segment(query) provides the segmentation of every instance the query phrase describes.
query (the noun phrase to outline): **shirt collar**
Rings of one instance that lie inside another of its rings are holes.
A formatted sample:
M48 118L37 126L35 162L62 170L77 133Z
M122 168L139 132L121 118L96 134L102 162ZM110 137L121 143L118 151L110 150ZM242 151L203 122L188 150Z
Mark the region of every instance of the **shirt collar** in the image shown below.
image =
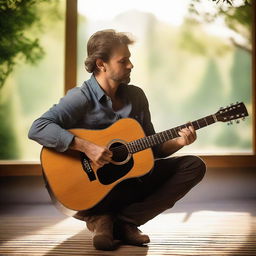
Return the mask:
M104 91L99 84L94 75L92 75L90 79L87 82L87 83L90 87L93 92L99 101L104 97L105 99L109 99L109 98L105 93ZM118 89L118 93L120 93L120 96L123 97L127 97L127 95L125 95L125 92L128 86L129 85L124 84L120 84L119 88Z
M99 101L100 100L102 100L100 99L104 96L106 96L104 90L101 88L94 75L92 75L90 79L89 78L88 83L91 89Z

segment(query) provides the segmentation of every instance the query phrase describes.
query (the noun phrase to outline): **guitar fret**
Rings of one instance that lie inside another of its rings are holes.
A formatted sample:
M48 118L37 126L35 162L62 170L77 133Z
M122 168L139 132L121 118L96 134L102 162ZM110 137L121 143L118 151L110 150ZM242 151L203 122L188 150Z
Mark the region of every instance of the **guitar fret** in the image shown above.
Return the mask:
M199 128L197 128L197 124L194 120L194 122L191 122L191 124L195 130Z
M137 142L137 145L138 151L142 150L140 142L141 140L140 138Z
M197 119L196 121L199 129L200 128L202 127L200 125Z
M138 151L142 150L141 149L141 145L138 140L137 145Z
M151 137L153 142L155 143L153 144L157 144L158 143L157 140L154 139L156 139L155 136L153 136Z
M148 147L147 146L145 139L142 139L142 144L144 149Z
M212 117L215 123L216 122L218 121L216 115L214 115L216 114L212 115Z
M150 141L151 145L155 145L154 144L156 145L157 143L154 136L152 136L154 135L150 136Z
M196 130L204 127L219 121L227 122L228 119L237 119L240 117L244 117L249 115L243 103L240 103L235 106L218 111L216 114L210 115L194 121L182 125L177 127L148 136L134 141L126 144L127 148L130 153L134 153L153 146L164 142L174 138L179 137L179 131L184 128L192 125ZM244 113L240 113L242 109Z
M140 151L140 146L139 141L140 140L136 141L136 147L137 151Z
M156 135L156 138L159 145L161 143L161 139L159 133L157 137Z
M178 131L176 129L179 127L175 128L174 127L175 134L176 132L176 137L179 137Z
M158 137L159 143L162 143L161 133L159 133L157 137Z
M149 137L149 141L151 146L154 145L156 145L157 144L154 139L153 135Z
M126 146L128 150L129 153L132 153L131 147L129 143L127 143Z
M191 124L195 129L199 129L215 122L214 116L212 115L205 117L185 124L162 132L157 133L153 135L142 138L130 143L129 144L128 148L129 152L134 153L164 142L166 141L180 136L179 131L184 128L188 128Z
M171 138L175 138L175 135L173 135L173 129L170 130L171 134Z
M166 131L163 132L164 136L164 137L166 141L170 139L169 138L168 135Z
M199 119L198 121L200 125L200 128L207 126L206 125L205 121L203 120L205 119Z
M209 124L213 124L213 123L217 122L216 116L214 119L214 115L210 115L209 117L208 115L208 122Z
M133 143L134 151L137 152L137 146L135 140Z
M159 133L159 136L161 143L165 141L164 136L163 138L163 133L161 133L163 132Z
M135 152L136 152L140 151L138 150L137 141L136 142L135 140L134 145Z
M147 143L147 147L150 147L150 142L148 137L145 138L147 139L145 139Z
M139 146L140 150L143 150L144 149L143 140L141 138L139 141Z
M129 145L131 149L131 151L130 149L131 153L134 153L134 145L133 147L134 142L133 141L129 143Z
M169 139L173 137L172 136L171 130L167 130L166 132Z
M149 138L147 136L146 140L147 144L147 147L150 147L151 145Z
M165 141L169 140L168 133L165 131L163 132Z
M163 135L160 131L159 136L160 142L163 143L164 142Z

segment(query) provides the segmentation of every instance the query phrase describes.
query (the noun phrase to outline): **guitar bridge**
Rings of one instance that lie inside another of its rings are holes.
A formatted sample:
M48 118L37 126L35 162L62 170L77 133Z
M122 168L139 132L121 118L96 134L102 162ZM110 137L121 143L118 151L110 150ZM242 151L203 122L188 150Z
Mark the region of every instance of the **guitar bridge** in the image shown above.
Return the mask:
M87 175L90 181L96 180L96 177L94 172L91 166L88 158L85 154L81 152L80 154L81 160L81 162L83 169Z

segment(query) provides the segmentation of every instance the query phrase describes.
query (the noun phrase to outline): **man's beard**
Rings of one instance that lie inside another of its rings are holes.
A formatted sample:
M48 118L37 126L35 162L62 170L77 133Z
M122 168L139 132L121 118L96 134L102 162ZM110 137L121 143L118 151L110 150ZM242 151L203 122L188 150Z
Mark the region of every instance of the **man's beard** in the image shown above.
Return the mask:
M130 77L131 76L126 76L128 77L125 77L121 79L120 78L118 79L112 79L115 81L119 83L120 84L129 84L130 80L131 80Z
M128 75L124 77L122 83L126 84L130 84L129 83L131 79L130 78L130 74L131 73L127 74Z

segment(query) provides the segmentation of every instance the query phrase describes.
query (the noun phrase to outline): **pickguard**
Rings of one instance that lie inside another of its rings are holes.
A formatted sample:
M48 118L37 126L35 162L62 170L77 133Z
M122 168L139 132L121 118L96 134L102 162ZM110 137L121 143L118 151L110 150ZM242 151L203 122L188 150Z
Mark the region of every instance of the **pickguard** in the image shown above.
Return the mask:
M105 165L97 170L97 176L99 180L99 182L103 184L104 185L108 185L116 181L124 176L133 168L134 164L134 161L132 156L129 161L126 163L122 165L117 165L110 163Z

